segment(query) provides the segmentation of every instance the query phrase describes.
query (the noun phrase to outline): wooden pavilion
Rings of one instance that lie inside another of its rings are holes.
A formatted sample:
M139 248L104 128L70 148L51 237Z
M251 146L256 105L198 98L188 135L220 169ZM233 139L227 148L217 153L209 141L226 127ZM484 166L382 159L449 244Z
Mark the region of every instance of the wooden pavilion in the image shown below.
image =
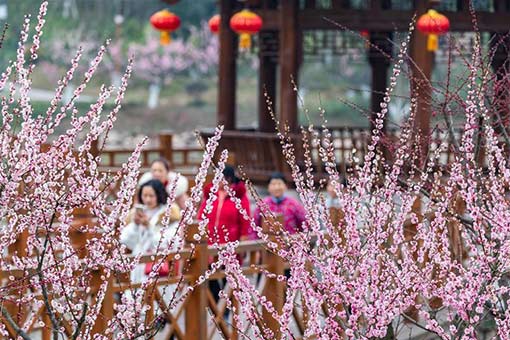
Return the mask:
M341 30L336 23L355 31L369 31L368 38L372 45L366 51L371 71L371 98L370 111L375 112L380 111L380 103L387 86L390 63L387 56L392 54L393 46L392 39L394 31L408 31L410 22L415 14L419 16L432 7L436 7L450 19L451 31L462 32L473 30L473 23L469 8L469 0L286 0L218 0L221 18L219 38L220 46L217 122L224 125L226 130L222 144L235 154L236 162L244 165L247 173L256 180L265 178L271 170L286 171L274 130L274 125L268 109L275 111L280 122L288 124L291 132L299 132L297 93L294 88L294 83L299 86L299 72L303 59L303 32L318 30ZM258 90L258 130L250 132L237 130L236 117L236 82L237 36L229 26L229 19L235 12L246 7L257 13L263 20L263 27L258 36L259 75ZM506 34L510 28L510 0L471 0L476 10L479 29L496 34ZM414 81L426 80L422 84L429 84L435 54L426 50L426 36L415 29L409 54L415 63ZM421 85L418 97L418 115L415 125L424 135L428 137L431 114L429 100L431 87ZM340 161L345 158L344 151L349 153L351 148L363 149L365 137L345 128L340 134L351 141L347 143L342 139ZM508 55L508 49L499 47L492 63L495 69L500 69ZM269 106L265 94L271 99ZM416 67L422 70L417 73ZM367 129L364 134L370 134Z

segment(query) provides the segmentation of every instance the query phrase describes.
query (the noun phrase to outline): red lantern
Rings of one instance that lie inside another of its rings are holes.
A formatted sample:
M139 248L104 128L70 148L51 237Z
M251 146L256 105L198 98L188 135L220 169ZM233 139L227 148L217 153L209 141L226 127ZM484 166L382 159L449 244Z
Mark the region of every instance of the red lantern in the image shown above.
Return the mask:
M150 21L153 27L158 30L161 31L160 36L160 41L162 45L166 45L170 43L171 40L170 33L174 31L179 28L180 24L180 18L173 13L165 9L157 12L151 16Z
M230 20L230 26L236 33L240 34L239 46L241 50L248 50L251 46L251 35L259 32L262 27L262 19L258 15L247 9L245 9L232 16Z
M431 8L428 12L420 17L417 22L417 29L424 34L428 35L427 48L428 51L433 51L437 50L438 46L438 35L442 35L448 32L450 27L450 23L447 17L432 9Z
M219 32L220 22L221 19L219 14L217 14L215 15L209 19L208 23L210 30L212 33L216 34Z

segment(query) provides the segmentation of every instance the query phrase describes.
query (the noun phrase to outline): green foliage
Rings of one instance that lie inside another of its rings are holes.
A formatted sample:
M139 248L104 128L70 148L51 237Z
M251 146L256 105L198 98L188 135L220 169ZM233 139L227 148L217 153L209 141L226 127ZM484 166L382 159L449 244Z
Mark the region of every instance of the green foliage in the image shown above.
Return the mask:
M181 29L174 36L188 36L190 26L199 26L201 22L206 21L216 12L216 0L189 1L183 0L171 7L159 0L75 0L69 2L75 4L70 11L63 5L67 0L51 0L49 4L44 31L43 40L48 41L59 39L64 32L78 30L87 32L88 38L93 39L99 44L108 38L115 38L116 29L114 19L115 15L121 13L125 19L121 27L121 34L125 45L135 42L141 43L144 39L146 29L149 25L149 18L156 11L167 8L179 15L182 23ZM25 0L19 1L7 0L8 16L7 21L10 25L0 57L0 67L4 67L8 61L14 59L21 26L23 22L23 16L27 13L31 13L35 21L37 10L42 0Z

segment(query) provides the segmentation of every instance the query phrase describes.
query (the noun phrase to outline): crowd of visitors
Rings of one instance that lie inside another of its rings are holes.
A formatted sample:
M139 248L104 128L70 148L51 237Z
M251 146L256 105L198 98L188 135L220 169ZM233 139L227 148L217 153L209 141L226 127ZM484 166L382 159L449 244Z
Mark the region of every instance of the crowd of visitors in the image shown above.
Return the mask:
M152 162L150 171L141 176L135 204L128 217L126 225L121 231L120 240L133 255L155 254L159 250L180 244L183 236L178 227L178 223L187 198L188 180L184 177L172 171L169 162L165 159L161 158ZM203 198L197 215L199 220L208 218L208 245L220 245L231 241L257 239L257 234L250 226L250 221L245 218L242 212L236 205L236 201L240 202L240 206L249 217L253 216L256 225L262 226L264 215L259 206L252 209L245 184L236 174L235 170L232 166L226 165L223 174L229 186L229 191L221 186L217 191L210 213L206 213L206 202L211 193L212 184L207 184L204 188ZM267 186L268 196L262 199L262 205L281 220L283 229L290 234L302 231L305 218L305 211L301 203L289 193L288 182L282 173L274 172L268 180ZM338 207L338 200L332 186L328 183L326 193L326 207ZM147 273L147 266L140 265L131 272L131 282L141 282ZM168 197L173 194L175 201L170 208L170 224L164 227L162 222L165 215ZM210 285L213 296L218 300L218 294L225 282L221 280L211 280ZM235 194L235 198L229 196Z

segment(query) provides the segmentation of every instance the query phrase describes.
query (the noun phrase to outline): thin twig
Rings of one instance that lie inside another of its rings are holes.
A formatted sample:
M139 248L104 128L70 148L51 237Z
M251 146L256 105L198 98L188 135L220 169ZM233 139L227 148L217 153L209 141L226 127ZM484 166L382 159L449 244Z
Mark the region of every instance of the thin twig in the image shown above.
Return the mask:
M1 305L0 304L0 309L2 314L5 319L9 324L16 332L17 335L21 337L25 340L31 340L31 339L27 333L20 328L12 318L8 311Z

